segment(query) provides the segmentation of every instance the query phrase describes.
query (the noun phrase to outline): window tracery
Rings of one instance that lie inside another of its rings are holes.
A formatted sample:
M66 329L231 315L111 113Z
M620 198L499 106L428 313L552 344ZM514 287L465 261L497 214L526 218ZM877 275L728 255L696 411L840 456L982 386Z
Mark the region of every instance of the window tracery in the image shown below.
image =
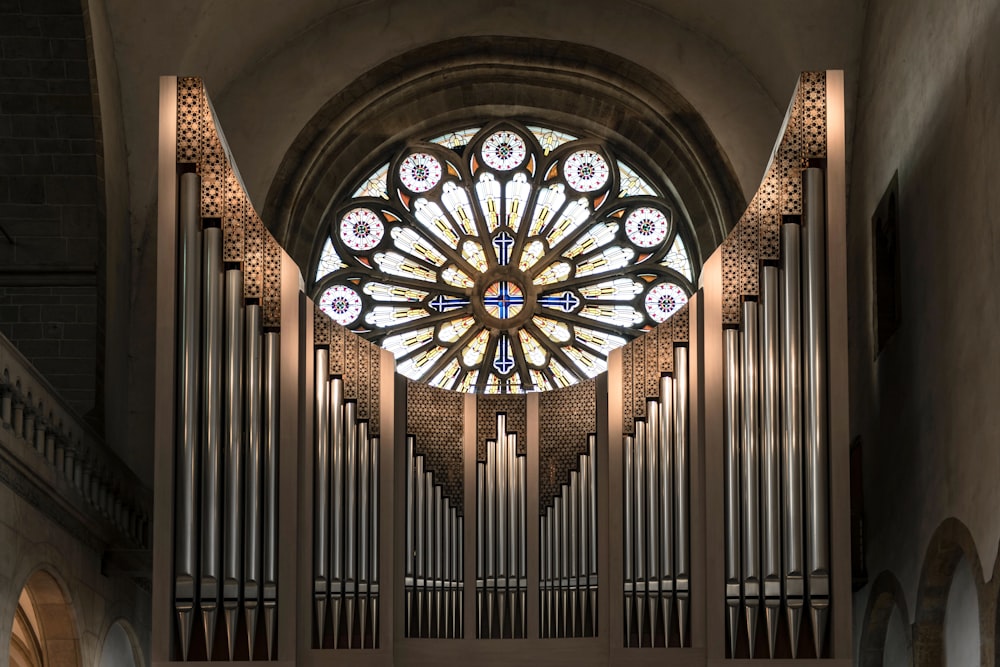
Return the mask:
M347 200L337 206L316 267L314 297L330 318L394 352L400 373L445 389L491 393L516 393L567 386L606 371L608 352L666 319L687 300L693 289L692 265L676 206L604 143L547 128L506 121L479 128L464 128L404 147L390 162L370 171Z

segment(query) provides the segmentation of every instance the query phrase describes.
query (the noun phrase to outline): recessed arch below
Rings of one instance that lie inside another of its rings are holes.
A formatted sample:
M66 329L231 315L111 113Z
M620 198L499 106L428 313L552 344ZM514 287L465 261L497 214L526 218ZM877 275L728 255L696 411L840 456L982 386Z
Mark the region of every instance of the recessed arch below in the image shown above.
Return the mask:
M11 646L12 665L27 667L80 667L81 663L80 637L76 614L65 586L54 573L40 567L31 574L20 593Z

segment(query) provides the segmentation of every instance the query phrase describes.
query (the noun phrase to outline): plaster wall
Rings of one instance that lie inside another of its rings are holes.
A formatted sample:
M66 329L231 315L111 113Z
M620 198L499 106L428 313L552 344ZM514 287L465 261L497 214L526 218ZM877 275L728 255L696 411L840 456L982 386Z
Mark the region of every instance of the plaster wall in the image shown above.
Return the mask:
M1000 127L996 122L1000 98L1000 46L994 38L1000 28L1000 6L991 0L963 0L949 4L928 0L875 0L869 4L860 75L849 203L849 269L852 435L861 437L864 455L867 568L871 578L887 569L897 576L911 613L916 608L920 575L932 534L945 519L953 516L969 528L986 580L994 573L1000 530L995 511L1000 501L1000 448L996 447L1000 430L1000 349L995 332L1000 324L1000 304L994 290L1000 276L1000 241L995 220L1000 198L992 165L1000 139ZM902 324L876 359L873 338L871 216L896 169L899 183L899 232ZM966 614L949 604L948 614ZM965 605L976 596L962 596ZM867 588L857 595L866 600Z

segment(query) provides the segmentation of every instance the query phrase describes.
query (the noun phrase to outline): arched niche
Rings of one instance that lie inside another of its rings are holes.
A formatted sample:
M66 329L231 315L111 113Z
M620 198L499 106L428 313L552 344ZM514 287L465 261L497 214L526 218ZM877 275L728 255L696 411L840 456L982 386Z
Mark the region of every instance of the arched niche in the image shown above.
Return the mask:
M34 572L20 592L11 635L10 655L12 667L79 667L81 663L79 633L73 608L63 586L52 573L41 569Z
M112 624L105 635L101 651L98 667L142 667L141 653L137 647L132 630L125 621L119 620Z

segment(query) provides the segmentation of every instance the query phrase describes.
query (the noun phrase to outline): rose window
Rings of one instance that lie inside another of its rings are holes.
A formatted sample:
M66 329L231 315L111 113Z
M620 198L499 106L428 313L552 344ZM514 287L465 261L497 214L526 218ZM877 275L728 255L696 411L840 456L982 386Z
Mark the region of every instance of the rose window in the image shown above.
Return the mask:
M331 210L329 230L316 267L314 293L320 307L337 322L393 351L400 373L447 389L493 393L516 393L566 386L606 371L608 352L666 319L687 301L693 287L692 263L683 240L687 231L678 206L603 143L551 129L504 122L485 128L460 129L427 141L409 143L390 163L371 170L349 197Z

